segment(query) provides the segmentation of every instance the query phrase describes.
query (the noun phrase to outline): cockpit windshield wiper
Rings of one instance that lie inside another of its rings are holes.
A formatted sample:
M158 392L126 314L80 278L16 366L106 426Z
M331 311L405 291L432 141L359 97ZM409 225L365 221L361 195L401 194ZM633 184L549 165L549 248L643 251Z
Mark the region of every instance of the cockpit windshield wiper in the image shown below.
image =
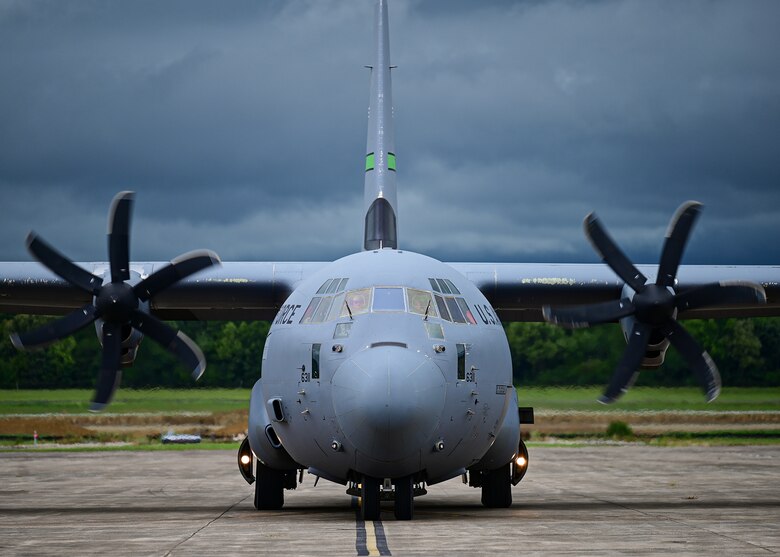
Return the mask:
M348 312L350 319L350 320L354 320L353 317L350 307L347 301L345 299L345 306Z
M430 305L431 307L431 300L429 300L427 305L426 308L424 316L424 321L426 321L428 320Z

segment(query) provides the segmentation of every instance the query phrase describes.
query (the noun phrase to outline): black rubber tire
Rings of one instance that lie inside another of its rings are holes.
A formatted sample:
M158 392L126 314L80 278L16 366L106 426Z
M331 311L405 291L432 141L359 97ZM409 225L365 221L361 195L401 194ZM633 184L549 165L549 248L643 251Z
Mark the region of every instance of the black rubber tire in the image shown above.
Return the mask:
M257 510L277 510L282 508L284 503L284 471L275 470L268 467L263 464L258 460L256 468L256 477L255 486L254 505Z
M397 520L412 520L414 512L414 484L412 475L399 479L394 482L395 486L394 515Z
M495 470L486 471L482 471L482 495L481 499L483 506L491 508L505 508L511 506L512 502L511 483L511 462Z
M380 491L381 483L379 479L368 476L363 476L361 487L361 518L366 521L371 520L380 520Z

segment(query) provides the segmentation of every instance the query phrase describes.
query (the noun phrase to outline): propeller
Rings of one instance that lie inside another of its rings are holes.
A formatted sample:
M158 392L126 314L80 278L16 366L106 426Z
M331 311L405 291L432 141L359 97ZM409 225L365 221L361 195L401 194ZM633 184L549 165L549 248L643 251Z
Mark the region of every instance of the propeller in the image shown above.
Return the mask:
M182 332L174 329L148 313L148 303L151 298L181 280L201 270L221 263L218 255L212 251L200 250L183 254L136 284L130 284L129 245L129 232L135 192L124 191L115 196L110 207L108 219L108 250L110 273L110 281L106 281L73 263L32 231L26 241L29 252L41 263L54 273L75 287L93 296L91 302L63 317L30 332L11 335L11 341L17 349L41 348L75 333L99 319L103 321L99 331L102 345L102 357L95 394L90 407L90 411L101 411L111 400L121 378L122 341L131 328L154 340L176 356L191 370L193 378L197 380L205 370L206 362L201 349Z
M595 214L589 214L584 221L585 234L600 257L624 282L635 293L630 297L624 287L622 299L584 306L553 308L549 306L542 308L546 321L570 328L584 327L631 318L633 324L627 339L627 345L605 392L598 400L602 403L612 403L633 384L651 338L655 340L665 338L678 350L691 368L708 401L714 400L720 392L721 382L718 370L712 359L677 321L678 311L744 303L766 303L766 295L763 286L752 282L738 281L712 283L679 293L675 291L677 273L688 238L702 208L700 202L688 201L680 206L671 220L667 231L655 282L650 283L619 248Z

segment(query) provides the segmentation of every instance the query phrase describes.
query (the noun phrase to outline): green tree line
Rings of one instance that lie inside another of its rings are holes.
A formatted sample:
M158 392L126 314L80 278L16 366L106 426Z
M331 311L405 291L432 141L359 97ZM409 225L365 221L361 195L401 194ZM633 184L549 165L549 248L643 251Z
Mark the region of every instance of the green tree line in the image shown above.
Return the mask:
M251 387L260 374L261 358L269 323L256 321L190 322L173 322L203 348L209 368L197 384L193 383L187 370L171 355L150 339L142 342L135 365L123 371L122 386L141 388L157 386L177 388L198 387ZM508 323L505 327L512 355L515 384L531 386L578 385L603 385L608 381L626 344L618 324L571 331L543 323ZM18 353L7 339L10 332L31 330L49 321L50 317L0 314L0 389L69 388L92 388L100 363L100 350L94 327L89 327L76 335L41 350ZM686 328L711 355L719 367L725 386L780 386L780 318L685 321ZM637 384L651 386L676 386L695 385L694 378L672 346L667 353L666 362L660 369L644 371Z
M602 385L608 382L626 346L620 326L616 324L576 330L568 330L542 323L511 323L505 326L512 354L515 384L534 386L578 385ZM683 322L684 327L712 357L719 369L723 384L727 386L780 386L780 318L756 318L750 319L695 320ZM665 363L658 369L643 370L636 384L647 386L693 386L697 384L686 363L671 345L666 354Z

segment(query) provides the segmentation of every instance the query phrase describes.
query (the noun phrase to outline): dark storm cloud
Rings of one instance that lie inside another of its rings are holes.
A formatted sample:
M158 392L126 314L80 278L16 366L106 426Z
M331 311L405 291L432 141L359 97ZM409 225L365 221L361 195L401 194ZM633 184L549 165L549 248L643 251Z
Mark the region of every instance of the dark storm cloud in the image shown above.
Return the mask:
M390 1L390 16L398 161L401 246L451 260L594 261L580 228L583 215L595 209L629 253L643 262L656 260L667 222L678 203L694 197L707 205L686 257L686 262L780 263L780 170L780 71L775 58L780 46L775 27L780 11L777 2L514 2ZM299 0L284 2L85 2L0 1L0 259L26 259L22 238L32 226L73 257L84 260L104 258L105 211L115 191L138 190L133 241L134 259L164 259L196 247L214 248L226 259L331 259L360 248L361 239L362 169L368 87L373 1Z

